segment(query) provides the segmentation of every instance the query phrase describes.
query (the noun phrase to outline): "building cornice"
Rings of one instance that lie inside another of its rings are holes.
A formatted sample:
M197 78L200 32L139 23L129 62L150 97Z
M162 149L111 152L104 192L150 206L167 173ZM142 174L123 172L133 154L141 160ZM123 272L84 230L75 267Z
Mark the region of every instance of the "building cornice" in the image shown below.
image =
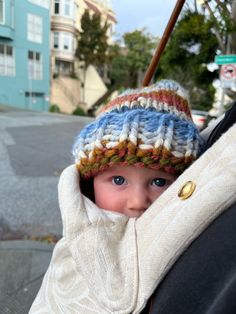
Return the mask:
M77 36L79 31L74 20L66 18L59 16L52 16L51 21L51 30L54 31L62 31L69 32Z

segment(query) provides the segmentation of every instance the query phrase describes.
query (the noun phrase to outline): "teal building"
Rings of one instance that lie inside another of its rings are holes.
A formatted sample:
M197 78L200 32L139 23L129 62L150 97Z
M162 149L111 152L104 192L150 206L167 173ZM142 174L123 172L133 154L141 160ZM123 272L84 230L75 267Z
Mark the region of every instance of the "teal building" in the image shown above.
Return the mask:
M0 104L42 111L48 111L49 104L50 84L50 0L0 0Z

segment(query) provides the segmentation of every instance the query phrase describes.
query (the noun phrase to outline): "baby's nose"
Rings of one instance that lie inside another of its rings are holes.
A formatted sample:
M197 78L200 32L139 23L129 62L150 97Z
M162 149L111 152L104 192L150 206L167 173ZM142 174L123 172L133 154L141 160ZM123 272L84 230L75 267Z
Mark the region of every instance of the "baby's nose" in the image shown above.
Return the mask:
M151 201L149 196L147 192L143 190L139 189L134 189L130 194L128 202L128 208L131 210L145 211L151 204Z

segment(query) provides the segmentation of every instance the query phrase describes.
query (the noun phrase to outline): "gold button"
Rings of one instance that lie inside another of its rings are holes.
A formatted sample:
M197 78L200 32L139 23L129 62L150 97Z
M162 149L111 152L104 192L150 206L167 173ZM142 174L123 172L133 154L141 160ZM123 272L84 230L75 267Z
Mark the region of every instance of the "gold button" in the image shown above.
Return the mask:
M184 200L190 197L194 191L196 187L196 184L194 182L190 181L189 181L185 183L181 188L178 193L178 197L183 200Z

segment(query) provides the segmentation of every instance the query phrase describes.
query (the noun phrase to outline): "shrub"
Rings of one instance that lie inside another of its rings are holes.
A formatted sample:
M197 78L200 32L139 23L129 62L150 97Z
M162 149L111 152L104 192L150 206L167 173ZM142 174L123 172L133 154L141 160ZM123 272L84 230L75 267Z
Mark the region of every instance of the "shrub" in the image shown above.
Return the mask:
M49 112L60 113L60 109L58 105L54 104L52 104L51 106L50 104Z
M80 107L78 107L75 109L74 110L72 113L73 115L84 116L85 116L85 111Z

